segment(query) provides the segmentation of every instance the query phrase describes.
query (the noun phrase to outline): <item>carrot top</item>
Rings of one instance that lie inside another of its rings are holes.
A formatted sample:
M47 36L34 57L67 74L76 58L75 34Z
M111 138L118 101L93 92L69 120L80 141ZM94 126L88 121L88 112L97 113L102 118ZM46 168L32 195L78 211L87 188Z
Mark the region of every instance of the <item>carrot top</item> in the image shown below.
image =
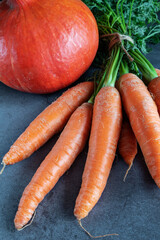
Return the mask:
M150 43L154 44L160 42L160 21L158 17L158 13L160 10L160 4L158 0L153 0L146 2L146 0L117 0L107 0L109 1L101 0L94 0L92 1L88 0L84 0L84 1L92 11L96 18L98 24L100 35L100 45L97 59L106 64L106 60L110 55L114 55L114 48L118 46L127 54L123 56L123 60L128 61L128 72L134 73L142 78L142 74L145 79L147 84L153 79L157 77L157 73L151 63L147 60L143 54L146 54L150 50L147 44ZM100 89L104 83L102 79L103 83L97 88ZM109 52L105 52L106 46L109 50ZM108 84L112 84L108 78ZM123 68L124 61L121 65L122 69ZM111 80L112 78L112 74L109 74ZM126 55L128 58L127 60ZM114 85L114 79L113 82Z
M111 54L110 58L107 62L104 71L102 71L100 80L97 88L96 89L96 90L91 97L88 102L91 103L93 103L96 96L102 87L110 86L114 87L117 77L120 65L121 60L123 56L123 53L120 47L119 46L115 46L112 51Z
M130 50L130 54L134 59L134 60L138 67L145 79L147 85L150 81L157 77L158 77L158 76L154 67L153 66L141 52L137 49L135 50Z

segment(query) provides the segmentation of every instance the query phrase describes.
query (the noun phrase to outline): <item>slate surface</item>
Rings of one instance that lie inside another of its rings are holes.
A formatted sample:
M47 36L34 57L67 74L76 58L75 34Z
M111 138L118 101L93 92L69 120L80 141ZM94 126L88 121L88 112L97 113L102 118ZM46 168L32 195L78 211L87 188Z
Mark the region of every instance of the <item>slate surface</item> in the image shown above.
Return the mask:
M31 226L20 232L16 231L14 227L13 221L22 192L31 179L33 175L43 159L53 146L58 136L58 134L29 158L19 163L12 166L8 166L2 176L0 176L0 239L3 240L52 240L85 240L90 239L82 230L78 225L73 215L74 203L80 187L81 181L81 177L87 153L87 147L79 156L69 171L63 176L55 187L46 197L38 207L36 216ZM123 177L127 168L126 164L118 157L116 157L108 182L107 186L99 202L83 223L91 233L96 235L117 232L119 236L113 236L104 239L113 240L111 239L120 240L151 240L156 240L160 239L160 192L152 180L145 165L143 157L140 150L125 183L123 181ZM45 95L35 95L19 92L9 88L0 83L0 156L2 157L8 150L11 145L16 139L25 129L32 120L46 107L62 93L62 91L53 94ZM147 56L155 67L160 67L160 45L157 45L152 53ZM90 71L81 78L85 80Z

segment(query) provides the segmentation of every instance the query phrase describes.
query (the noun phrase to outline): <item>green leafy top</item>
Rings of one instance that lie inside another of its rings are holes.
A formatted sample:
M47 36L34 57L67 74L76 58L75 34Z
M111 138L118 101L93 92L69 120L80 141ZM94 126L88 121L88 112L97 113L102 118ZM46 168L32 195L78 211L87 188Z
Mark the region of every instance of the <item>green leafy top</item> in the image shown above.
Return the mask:
M135 43L135 47L138 47L145 54L151 50L148 46L148 43L156 44L156 43L160 42L160 22L158 18L158 13L160 10L160 2L157 0L118 0L120 1L114 0L83 0L86 5L90 8L94 15L97 21L99 27L100 35L116 32L123 34L129 35L133 38Z

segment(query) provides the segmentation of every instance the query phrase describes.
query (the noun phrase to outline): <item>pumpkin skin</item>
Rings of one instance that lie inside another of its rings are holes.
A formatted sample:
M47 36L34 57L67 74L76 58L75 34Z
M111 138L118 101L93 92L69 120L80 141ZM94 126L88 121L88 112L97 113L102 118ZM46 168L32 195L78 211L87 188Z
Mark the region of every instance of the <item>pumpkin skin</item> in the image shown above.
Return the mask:
M12 88L25 92L38 93L50 93L66 87L78 79L90 66L96 54L98 48L99 38L97 23L93 15L87 6L81 0L5 0L0 3L0 81Z

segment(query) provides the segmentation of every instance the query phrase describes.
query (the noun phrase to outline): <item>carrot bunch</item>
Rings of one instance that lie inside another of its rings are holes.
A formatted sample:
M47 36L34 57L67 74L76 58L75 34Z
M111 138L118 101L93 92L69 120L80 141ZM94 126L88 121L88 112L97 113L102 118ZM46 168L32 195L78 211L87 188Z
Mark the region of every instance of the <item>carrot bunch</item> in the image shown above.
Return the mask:
M91 210L99 199L105 187L115 156L116 151L121 128L122 116L122 109L120 95L116 88L114 87L117 76L118 68L119 64L118 60L120 56L120 50L116 48L109 63L110 74L103 76L97 88L94 92L89 101L80 105L83 102L90 96L93 91L93 82L81 83L81 87L87 90L79 93L74 90L79 87L79 85L69 90L71 94L74 93L80 95L81 99L76 103L74 99L74 107L77 103L77 108L73 113L73 107L68 104L66 104L69 110L70 117L58 140L51 151L46 157L37 170L31 181L24 191L14 220L16 229L20 230L28 225L38 205L46 195L54 186L62 175L67 171L73 162L84 147L89 135L90 129L91 127L91 133L89 143L89 150L83 176L81 189L76 201L74 213L77 219L80 220L88 215ZM26 130L13 145L9 151L4 157L3 162L7 164L6 159L14 153L15 146L19 146L18 141L24 142L26 145L30 144L30 140L25 138L25 136L32 132L32 125L36 126L42 115L44 117L51 112L46 109L34 120ZM59 114L54 106L62 102L61 98L47 108L52 110L50 121L54 127L55 117L55 110L57 115L63 115L63 110ZM27 149L25 146L25 157L32 153L31 151L26 153ZM35 139L39 137L37 133L34 135ZM50 130L46 127L43 133ZM17 158L16 162L21 160L24 158ZM56 127L53 133L60 129ZM37 148L43 144L41 140L41 144L37 145ZM63 98L64 102L66 102L67 98ZM20 152L23 156L21 148ZM93 117L92 114L92 108L93 110ZM63 126L65 123L63 120ZM47 135L51 136L51 133ZM67 94L66 92L63 96Z
M63 174L68 170L76 158L83 149L89 136L89 148L86 162L82 178L82 184L75 205L74 214L79 222L89 214L100 198L106 185L112 166L118 145L119 152L125 161L129 166L129 170L137 153L137 140L141 148L147 165L150 172L158 187L160 187L160 120L156 105L145 85L137 76L131 73L124 73L130 69L122 67L124 53L119 46L115 46L112 50L111 56L107 63L106 68L100 80L98 87L95 90L93 82L84 82L72 88L67 91L40 114L27 128L11 147L9 151L4 157L2 162L4 166L18 162L28 157L56 133L63 130L58 140L35 173L32 179L24 191L14 220L16 229L20 230L27 226L30 222L38 205L55 185ZM122 112L122 104L127 115L128 119ZM116 84L118 70L121 76Z
M97 88L93 91L93 82L84 82L70 89L41 113L27 128L11 147L9 151L4 157L2 162L4 166L16 163L28 157L56 133L60 131L65 126L58 140L51 151L46 157L37 170L32 179L24 191L14 220L16 229L20 230L27 226L32 218L38 205L46 195L55 185L60 178L69 168L78 155L83 149L88 138L91 127L91 133L89 143L89 150L86 163L80 192L77 198L74 213L78 220L86 217L99 199L106 185L115 155L121 128L122 116L122 109L120 95L118 91L115 87L115 83L117 76L119 64L119 58L122 54L118 48L113 51L111 59L107 65L109 75L106 70L105 73L101 79Z

